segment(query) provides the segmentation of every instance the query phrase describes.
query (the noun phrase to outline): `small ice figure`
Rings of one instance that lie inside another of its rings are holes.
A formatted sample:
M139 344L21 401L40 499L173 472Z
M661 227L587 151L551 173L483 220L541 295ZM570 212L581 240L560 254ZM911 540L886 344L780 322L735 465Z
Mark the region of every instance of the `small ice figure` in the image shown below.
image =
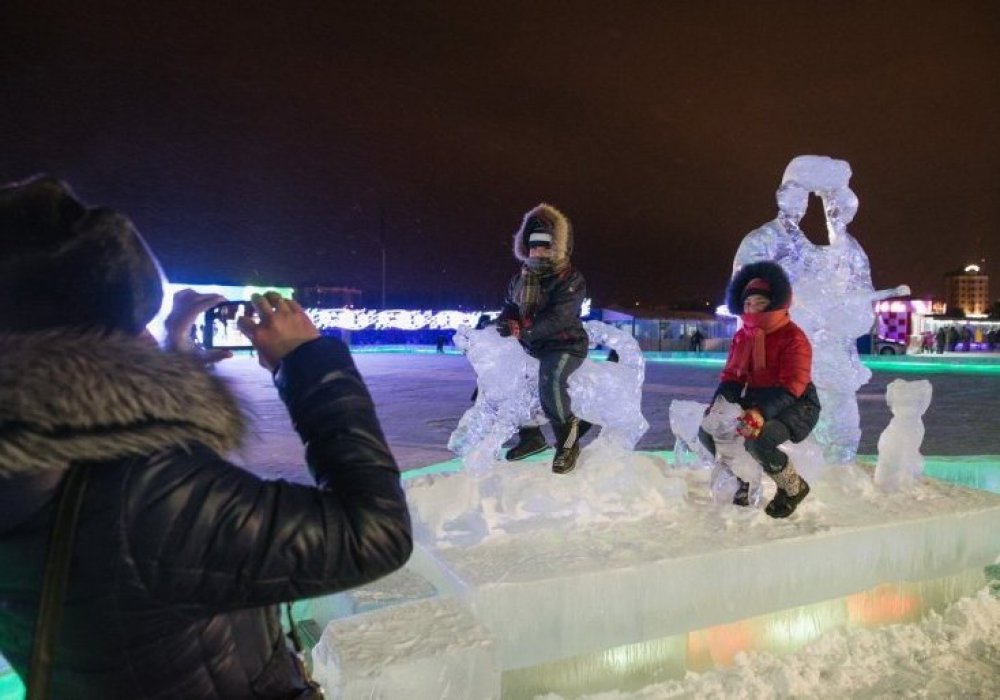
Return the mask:
M711 455L698 439L698 433L707 405L699 402L682 400L672 400L669 406L669 426L675 437L675 443L673 451L673 467L678 468L698 468L712 464L713 459Z
M924 460L920 448L925 432L922 416L930 405L932 397L932 386L929 380L906 381L897 379L888 384L886 395L886 401L893 414L889 424L878 439L878 458L873 480L882 491L893 492L901 491L914 482L923 472Z
M737 478L750 484L749 495L749 503L756 507L760 502L762 494L762 468L750 455L745 448L744 439L737 431L739 417L743 414L744 409L737 403L727 401L724 397L718 396L714 401L709 411L702 420L701 426L714 440L716 449L715 462L711 477L711 489L713 500L721 504L731 504L738 487Z
M464 352L477 374L478 394L474 405L466 411L449 440L449 449L461 456L466 467L475 471L483 471L493 466L503 444L520 426L544 422L538 395L538 361L527 354L514 338L501 338L493 326L478 330L463 326L456 331L453 343ZM568 391L575 416L602 428L593 445L601 448L632 450L649 426L641 411L642 387L645 361L637 342L630 334L596 320L584 323L591 344L616 350L619 362L599 362L588 359L568 378Z
M823 448L826 463L837 464L854 462L861 434L856 391L870 379L871 371L861 363L856 346L857 338L867 333L874 322L874 301L910 292L906 286L876 292L873 286L869 261L863 249L846 228L858 211L859 200L848 185L852 172L848 162L823 156L806 155L793 158L786 168L777 194L778 218L744 236L734 259L734 273L746 264L763 260L771 260L781 265L792 283L794 294L791 316L807 335L813 347L813 380L823 409L814 434ZM820 197L824 208L828 238L828 245L813 245L798 226L806 211L810 191Z

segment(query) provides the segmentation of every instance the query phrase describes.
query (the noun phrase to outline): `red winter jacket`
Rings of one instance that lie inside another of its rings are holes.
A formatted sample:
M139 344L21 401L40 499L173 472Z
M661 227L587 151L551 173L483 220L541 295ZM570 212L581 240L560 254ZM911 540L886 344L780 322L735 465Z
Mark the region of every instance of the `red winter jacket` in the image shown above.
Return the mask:
M744 326L735 335L716 395L722 394L728 401L740 403L744 408L756 408L766 420L779 418L789 426L794 442L805 437L815 424L820 408L815 389L811 382L812 351L810 342L801 329L790 321L764 336L765 367L754 371L752 360L742 374L734 361L753 341L753 330Z

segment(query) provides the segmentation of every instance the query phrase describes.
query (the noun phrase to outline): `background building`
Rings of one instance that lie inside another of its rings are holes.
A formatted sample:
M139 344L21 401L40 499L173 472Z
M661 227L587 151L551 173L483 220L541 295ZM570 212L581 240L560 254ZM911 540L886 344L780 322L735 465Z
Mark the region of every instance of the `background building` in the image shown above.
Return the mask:
M984 316L989 314L991 307L989 300L989 278L987 274L983 273L978 265L969 264L963 270L950 273L945 275L946 292L946 301L949 315L959 314L959 309L967 316Z

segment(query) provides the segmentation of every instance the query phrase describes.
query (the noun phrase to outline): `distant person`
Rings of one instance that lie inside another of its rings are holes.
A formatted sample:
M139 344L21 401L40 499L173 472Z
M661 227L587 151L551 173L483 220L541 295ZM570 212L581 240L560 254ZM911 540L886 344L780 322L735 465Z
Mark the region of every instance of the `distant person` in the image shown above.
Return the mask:
M574 469L580 450L579 439L591 426L574 415L567 389L568 378L586 359L589 340L579 315L586 292L584 276L570 263L573 236L570 220L552 205L542 204L527 212L513 242L514 255L522 264L521 270L512 278L497 325L501 336L514 336L530 355L539 360L539 396L543 411L553 427L557 450L552 465L553 473L564 474ZM539 426L524 426L519 430L518 443L506 453L507 460L518 460L546 449L547 444Z
M811 378L812 348L808 338L790 318L791 286L782 268L769 260L746 264L735 273L728 290L727 301L731 313L740 315L743 325L735 334L713 402L720 397L743 406L739 432L745 439L745 448L777 486L777 493L764 510L771 518L789 517L809 492L810 486L797 472L794 465L778 446L787 441L802 442L819 421L820 406L816 390ZM749 506L749 483L739 479L739 486L732 503L741 506ZM702 428L698 436L709 451L715 455L714 439Z
M444 348L446 340L444 334L439 334L436 339L436 352L443 354L444 352Z
M937 354L943 354L948 342L946 329L942 326L938 328L935 334L935 348Z
M704 337L700 329L696 328L692 334L690 340L690 350L697 353L702 351Z
M953 325L949 327L947 336L948 340L948 351L956 351L960 338L958 329Z
M202 358L191 353L187 330L220 296L181 292L166 323L169 351L161 350L144 330L163 300L159 265L129 220L113 210L88 208L62 182L46 177L0 187L0 359L0 651L32 692L52 698L295 698L318 697L285 643L277 604L365 584L398 569L408 558L412 545L409 516L397 466L378 423L372 401L345 345L322 337L298 304L273 292L252 296L259 318L238 321L269 371L306 447L305 458L317 486L264 480L225 460L246 434L245 414L223 382L206 372ZM36 638L42 587L57 580L47 565L57 512L71 514L54 539L68 546L66 589L51 608L62 620L50 619L52 654Z

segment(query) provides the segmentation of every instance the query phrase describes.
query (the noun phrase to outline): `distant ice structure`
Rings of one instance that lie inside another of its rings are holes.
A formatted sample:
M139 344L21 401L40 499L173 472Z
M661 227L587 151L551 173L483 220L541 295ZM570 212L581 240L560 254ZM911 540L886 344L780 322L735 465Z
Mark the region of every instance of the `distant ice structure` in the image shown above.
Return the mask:
M874 322L874 301L910 292L905 285L889 290L876 291L873 286L868 258L858 242L846 229L858 210L858 198L848 185L852 173L848 162L823 156L797 156L788 164L776 195L779 210L777 218L746 235L738 248L734 261L734 273L748 263L769 259L779 263L788 275L793 287L792 319L805 331L813 346L813 380L817 388L822 409L814 435L823 448L825 460L833 464L851 463L855 459L861 434L856 391L870 379L871 371L860 362L856 346L856 339L869 332ZM819 195L824 205L829 245L814 245L801 231L799 223L807 210L809 192Z
M475 403L463 416L449 440L449 449L461 456L467 469L486 470L495 463L502 445L521 426L544 421L538 396L538 361L528 355L514 338L501 338L493 326L478 330L463 326L455 332L454 344L463 351L476 372L479 390ZM591 448L611 447L621 450L632 450L649 427L641 411L641 392L644 375L644 358L636 340L630 335L612 326L596 321L584 323L591 345L600 345L617 351L619 362L599 362L588 359L569 377L568 388L574 414L602 428Z
M713 460L712 456L701 443L698 438L698 433L707 404L693 401L681 400L672 400L669 406L669 426L675 437L675 443L673 451L673 467L678 468L697 468L712 464Z
M901 491L910 486L923 473L924 459L919 449L925 434L922 416L929 406L932 398L932 385L928 380L906 381L897 379L888 384L886 395L886 400L893 414L891 421L878 439L878 458L874 476L875 484L884 491L891 492Z
M738 487L737 478L750 484L750 503L755 506L760 503L762 492L762 468L746 451L744 438L737 433L738 421L743 412L742 407L719 396L713 403L709 411L704 417L701 425L715 442L716 454L711 480L711 491L714 502L722 504L731 504Z

